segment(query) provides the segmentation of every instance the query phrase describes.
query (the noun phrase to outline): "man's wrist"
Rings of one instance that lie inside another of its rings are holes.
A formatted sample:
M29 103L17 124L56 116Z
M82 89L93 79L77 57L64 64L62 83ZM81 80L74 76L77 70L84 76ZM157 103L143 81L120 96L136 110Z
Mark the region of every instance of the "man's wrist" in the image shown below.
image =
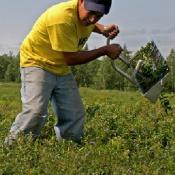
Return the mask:
M105 26L101 24L97 23L95 25L96 29L96 33L97 31L98 33L103 35L105 30L104 29Z

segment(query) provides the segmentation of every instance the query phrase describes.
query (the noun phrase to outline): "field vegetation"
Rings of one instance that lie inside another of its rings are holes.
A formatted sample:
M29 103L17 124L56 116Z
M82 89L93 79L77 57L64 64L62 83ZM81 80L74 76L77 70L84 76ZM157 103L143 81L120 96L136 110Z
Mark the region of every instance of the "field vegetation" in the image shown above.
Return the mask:
M22 134L12 147L5 146L3 142L8 133L10 127L17 114L21 110L20 93L19 95L20 84L10 83L0 83L0 175L77 175L126 175L147 175L173 175L175 171L175 120L173 111L175 102L174 94L170 93L166 94L170 100L173 110L166 113L162 107L159 100L155 104L151 103L137 92L133 91L103 90L94 90L90 88L80 88L81 94L86 110L85 136L81 146L73 142L63 140L58 142L55 138L53 127L55 120L54 114L49 106L49 117L46 126L42 129L41 136L34 142L29 138L25 138Z

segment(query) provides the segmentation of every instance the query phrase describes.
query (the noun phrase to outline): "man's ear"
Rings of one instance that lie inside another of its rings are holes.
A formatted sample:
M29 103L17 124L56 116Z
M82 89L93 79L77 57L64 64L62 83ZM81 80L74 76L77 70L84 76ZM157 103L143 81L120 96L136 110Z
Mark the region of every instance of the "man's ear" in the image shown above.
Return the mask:
M79 0L78 2L78 6L79 12L83 10L81 9L84 9L84 0Z
M84 2L84 0L79 0L79 4L82 5Z

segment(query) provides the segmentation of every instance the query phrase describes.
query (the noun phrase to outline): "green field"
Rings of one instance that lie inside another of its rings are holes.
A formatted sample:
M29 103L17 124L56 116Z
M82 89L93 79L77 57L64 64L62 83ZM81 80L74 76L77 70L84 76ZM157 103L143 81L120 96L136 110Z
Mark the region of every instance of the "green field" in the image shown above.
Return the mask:
M85 137L82 146L70 141L62 141L58 142L55 138L53 127L56 120L49 106L49 118L47 124L43 129L40 137L35 143L21 135L16 143L11 147L5 147L3 143L4 139L8 132L10 126L17 114L21 110L20 93L19 95L20 84L5 84L1 83L0 86L0 175L88 175L163 175L175 175L175 123L174 112L166 114L161 106L159 101L155 104L151 103L139 94L139 92L103 91L81 88L81 94L86 111ZM170 100L173 108L175 103L175 98L172 94L168 94Z

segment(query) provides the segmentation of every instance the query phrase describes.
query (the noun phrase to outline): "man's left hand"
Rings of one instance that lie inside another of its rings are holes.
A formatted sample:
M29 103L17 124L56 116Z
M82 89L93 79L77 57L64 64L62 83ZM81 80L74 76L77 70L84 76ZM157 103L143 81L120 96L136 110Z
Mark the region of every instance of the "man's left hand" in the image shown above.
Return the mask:
M105 26L104 25L104 29L102 33L105 37L109 37L110 39L114 39L118 34L120 32L118 26L113 24Z

